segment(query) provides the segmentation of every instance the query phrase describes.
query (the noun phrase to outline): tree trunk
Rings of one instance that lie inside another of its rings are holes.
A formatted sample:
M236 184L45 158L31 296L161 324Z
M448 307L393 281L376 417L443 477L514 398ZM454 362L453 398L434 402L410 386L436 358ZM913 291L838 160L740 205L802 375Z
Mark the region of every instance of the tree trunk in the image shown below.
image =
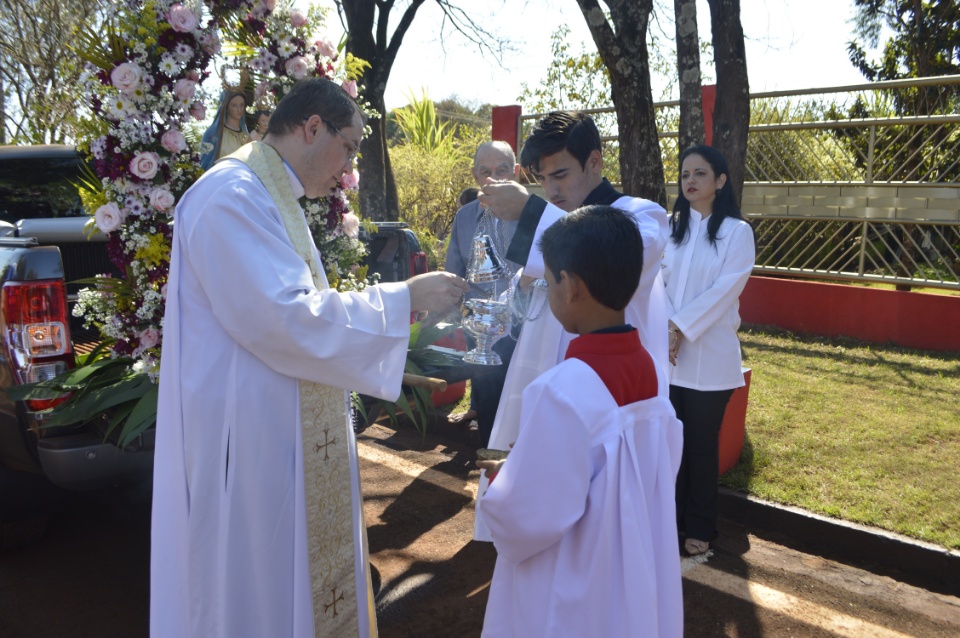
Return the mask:
M611 94L618 120L622 188L625 193L649 199L666 205L663 168L655 117L650 79L646 36L649 17L652 10L652 0L607 0L613 27L595 0L577 0L601 57L610 74Z
M750 100L743 31L740 19L740 0L708 0L711 13L714 55L717 78L717 92L714 110L713 144L726 158L730 171L730 177L737 202L741 200L745 171L745 164L750 113Z
M698 26L695 0L674 0L677 48L677 64L680 87L680 117L678 133L678 155L693 144L702 144L705 140L702 104Z
M346 20L348 35L346 48L347 52L368 62L371 66L360 81L360 99L370 104L379 114L378 118L370 120L371 133L361 141L359 167L361 177L359 187L360 212L364 217L378 221L396 221L399 217L398 194L391 167L387 145L386 122L387 116L384 97L387 82L400 45L418 10L425 0L412 0L397 19L393 34L389 33L390 12L394 3L375 0L338 0L336 4L342 18Z

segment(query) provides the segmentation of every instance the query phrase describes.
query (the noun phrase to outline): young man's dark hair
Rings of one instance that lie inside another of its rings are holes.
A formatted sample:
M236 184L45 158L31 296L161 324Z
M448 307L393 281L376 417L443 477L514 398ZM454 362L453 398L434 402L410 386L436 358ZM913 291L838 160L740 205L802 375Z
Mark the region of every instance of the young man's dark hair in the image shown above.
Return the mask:
M639 284L643 260L643 245L642 238L633 220L617 208L605 205L593 205L580 208L562 218L545 230L538 244L543 255L544 264L559 282L561 270L578 276L598 303L615 310L623 310L630 301Z
M368 121L366 115L360 110L355 101L339 84L324 78L313 78L299 81L280 102L270 118L266 135L283 136L291 132L301 125L312 115L319 115L328 128L332 127L338 130L352 126L355 113L359 113L364 124Z
M595 123L590 116L580 112L554 111L546 115L540 120L524 143L520 157L520 164L525 168L539 173L540 158L567 150L584 168L592 151L597 150L602 151L601 137Z

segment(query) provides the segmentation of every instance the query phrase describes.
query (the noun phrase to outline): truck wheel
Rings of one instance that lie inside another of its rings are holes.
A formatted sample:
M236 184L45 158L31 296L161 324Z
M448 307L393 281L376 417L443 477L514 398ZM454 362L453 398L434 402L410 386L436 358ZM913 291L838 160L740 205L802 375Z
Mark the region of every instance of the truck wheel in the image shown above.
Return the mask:
M0 551L33 542L40 539L45 532L51 514L61 507L64 501L65 493L51 483L43 476L9 470L6 466L0 465Z

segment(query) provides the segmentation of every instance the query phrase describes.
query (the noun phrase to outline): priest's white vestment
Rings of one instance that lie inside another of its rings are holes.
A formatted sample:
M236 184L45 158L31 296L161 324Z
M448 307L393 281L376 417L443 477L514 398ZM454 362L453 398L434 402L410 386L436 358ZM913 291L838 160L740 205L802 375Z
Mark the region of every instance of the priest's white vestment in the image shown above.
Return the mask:
M669 234L666 212L657 204L646 199L622 196L611 205L627 213L636 223L642 238L644 250L640 283L625 311L625 321L638 329L641 342L653 359L657 370L658 395L668 397L668 333L667 300L660 274L662 257ZM508 451L519 435L522 394L527 386L541 374L563 360L569 343L577 336L565 331L549 309L545 288L535 287L528 309L529 320L524 323L506 375L503 391L494 422L488 447ZM539 238L548 227L568 213L548 202L536 229L532 247L521 274L543 279L545 272L542 254L538 248ZM475 514L474 539L484 541L492 540L479 507ZM487 487L486 476L481 474L477 500L482 499Z
M682 590L675 515L675 481L682 452L682 428L668 399L661 396L620 407L591 366L572 357L540 376L524 391L520 433L515 446L478 507L487 522L498 554L483 627L484 638L646 638L680 638L683 634Z
M310 381L394 400L399 394L409 335L410 297L405 283L378 285L359 293L340 294L320 286L286 230L281 209L250 167L230 158L217 164L186 193L177 207L165 319L157 431L152 528L150 627L153 638L314 638L315 632L310 572L302 442L300 385ZM350 635L376 636L376 625L370 593L359 471L352 428L343 417L338 423L302 423L308 433L314 427L331 447L349 450L349 477L333 497L358 550L341 573L355 593L353 602L330 591L320 613L352 615ZM292 170L276 163L294 202L303 191ZM312 262L320 263L311 238ZM342 391L334 401L348 401Z

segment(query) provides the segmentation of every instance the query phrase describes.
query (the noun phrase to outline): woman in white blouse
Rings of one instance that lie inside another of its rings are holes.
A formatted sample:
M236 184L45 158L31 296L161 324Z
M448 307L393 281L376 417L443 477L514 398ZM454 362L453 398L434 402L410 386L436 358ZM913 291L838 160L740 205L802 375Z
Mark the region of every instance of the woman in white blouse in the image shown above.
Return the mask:
M684 539L684 550L691 555L703 554L716 535L719 433L727 403L734 390L744 385L737 331L740 323L738 298L750 275L756 259L752 228L742 217L734 199L725 158L711 146L695 145L681 155L680 191L671 216L671 235L664 254L663 277L669 302L670 362L670 397L684 430L683 454L676 485L678 529Z

